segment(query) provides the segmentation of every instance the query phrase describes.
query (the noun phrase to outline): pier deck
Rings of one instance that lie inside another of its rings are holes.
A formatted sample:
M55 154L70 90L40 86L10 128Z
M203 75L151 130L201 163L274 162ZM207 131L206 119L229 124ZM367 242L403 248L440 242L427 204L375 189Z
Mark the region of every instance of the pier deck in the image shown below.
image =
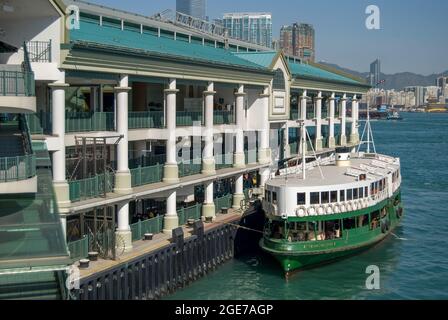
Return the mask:
M150 254L150 253L169 245L171 242L172 235L160 233L160 234L155 235L153 241L143 241L143 240L134 242L132 251L123 254L115 260L106 260L100 259L97 261L91 261L88 269L80 269L80 280L102 272L108 270L136 259L137 258ZM204 232L222 225L236 223L241 219L243 215L241 211L232 209L229 209L229 213L225 215L223 214L218 214L215 221L212 223L208 223L204 224ZM187 239L191 237L193 229L187 226L183 226L184 238ZM79 267L79 261L74 264Z

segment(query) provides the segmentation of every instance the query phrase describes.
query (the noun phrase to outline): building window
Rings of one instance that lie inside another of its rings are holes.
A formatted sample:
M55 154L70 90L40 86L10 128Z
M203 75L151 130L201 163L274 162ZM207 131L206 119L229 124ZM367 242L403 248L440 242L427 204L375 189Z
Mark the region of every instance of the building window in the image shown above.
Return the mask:
M316 205L320 204L320 196L319 192L312 192L310 195L310 204L312 205Z
M277 69L275 72L274 76L273 85L273 89L276 90L285 90L285 80L283 71L281 69Z
M307 194L304 193L298 193L297 196L297 205L305 205L306 203L306 199L305 195Z

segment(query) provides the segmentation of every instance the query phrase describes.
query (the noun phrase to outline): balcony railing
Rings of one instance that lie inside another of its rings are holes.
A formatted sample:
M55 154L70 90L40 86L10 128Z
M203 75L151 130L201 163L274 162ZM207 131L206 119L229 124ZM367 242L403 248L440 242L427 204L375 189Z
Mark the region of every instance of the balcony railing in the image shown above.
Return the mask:
M129 112L128 119L129 117L129 129L136 129L157 128L165 128L164 121L164 112L156 112Z
M179 170L179 177L185 177L200 174L202 170L202 160L200 159L194 159L196 160L192 160L182 161L182 162L178 164Z
M194 123L199 123L203 124L203 117L202 112L198 112L178 111L176 114L176 118L177 126L193 126Z
M214 200L216 213L220 212L223 208L231 208L232 206L233 197L231 194L221 197Z
M131 170L131 175L132 187L139 187L137 186L147 185L155 183L162 182L163 178L163 169L164 165L160 164L155 166L145 167L139 167Z
M51 40L49 41L31 41L27 43L26 44L27 50L29 54L30 63L31 62L35 62L50 63L52 62L51 55L51 51L52 45Z
M143 239L145 234L149 233L153 234L157 234L161 233L163 229L164 217L163 215L155 217L155 218L143 221L140 221L130 226L132 234L132 241L138 241Z
M82 239L68 243L68 248L70 252L70 257L73 261L77 261L88 257L89 247L89 236L84 236Z
M219 170L228 168L232 168L234 164L233 162L234 160L234 154L232 153L222 155L222 154L215 155L215 161L216 165L215 166L216 170Z
M235 123L235 120L234 113L230 111L214 111L214 123L215 125L219 125L230 124Z
M35 85L34 76L33 72L14 71L10 71L0 70L0 96L20 96L31 97L35 96Z
M105 178L104 175L98 175L94 177L81 180L71 181L69 183L70 196L70 200L73 202L95 198L107 193L113 192L114 184L114 175L111 173L107 173Z
M8 157L0 158L0 182L9 182L25 180L32 178L36 175L36 158L34 154L29 155L12 157Z
M89 112L84 113L80 113L66 112L66 133L84 132L103 131L115 131L115 120L114 113L98 112L91 113Z
M299 116L299 111L296 109L291 109L290 112L290 120L298 120Z
M30 134L37 134L50 133L51 131L52 126L51 121L51 115L50 113L46 113L41 111L35 114L27 114L26 117L28 125L30 130Z
M179 225L183 225L187 224L188 220L192 219L196 221L200 220L202 215L202 204L196 204L196 205L189 207L185 208L181 208L181 209L177 211L179 219Z
M246 150L245 153L245 158L246 164L250 164L257 163L258 161L258 152L255 148L255 150Z

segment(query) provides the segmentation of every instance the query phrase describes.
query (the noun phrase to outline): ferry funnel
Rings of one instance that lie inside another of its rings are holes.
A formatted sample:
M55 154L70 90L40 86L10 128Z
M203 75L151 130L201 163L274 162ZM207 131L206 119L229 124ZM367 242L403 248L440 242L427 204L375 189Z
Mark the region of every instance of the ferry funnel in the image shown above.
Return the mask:
M339 147L341 148L336 148L336 166L341 167L350 167L351 165L351 152L350 148L346 147Z

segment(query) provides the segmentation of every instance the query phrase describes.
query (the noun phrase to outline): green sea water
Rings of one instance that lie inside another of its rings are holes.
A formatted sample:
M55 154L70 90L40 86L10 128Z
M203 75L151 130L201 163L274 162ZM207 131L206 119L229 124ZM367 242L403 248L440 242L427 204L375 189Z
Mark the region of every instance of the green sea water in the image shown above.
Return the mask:
M237 258L185 289L178 292L168 299L205 300L257 300L266 299L271 300L282 299L293 300L316 299L448 299L448 114L421 114L403 113L404 121L382 121L372 122L377 150L380 153L401 157L403 179L402 192L406 216L401 226L388 239L366 252L339 262L298 273L288 281L284 279L281 268L273 258L258 251ZM371 265L377 265L380 270L380 290L366 290L366 268Z

